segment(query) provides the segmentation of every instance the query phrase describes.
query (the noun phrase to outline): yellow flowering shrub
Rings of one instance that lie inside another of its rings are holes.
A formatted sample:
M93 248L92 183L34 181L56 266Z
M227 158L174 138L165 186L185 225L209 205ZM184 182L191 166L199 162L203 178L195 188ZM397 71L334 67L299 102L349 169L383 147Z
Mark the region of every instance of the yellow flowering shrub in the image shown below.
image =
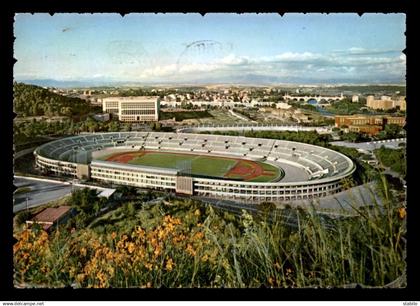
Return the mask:
M50 286L71 286L79 288L136 287L142 288L165 287L258 287L262 284L271 287L295 287L325 284L327 278L332 286L343 280L360 281L353 276L362 277L367 273L354 273L354 271L363 271L365 263L376 264L369 256L378 254L384 250L394 250L394 263L401 257L402 244L405 232L400 227L391 249L387 244L390 239L384 239L386 231L379 230L379 221L373 231L369 222L344 223L340 231L325 231L317 225L316 219L308 215L300 218L300 229L291 229L281 224L268 224L245 212L240 218L230 215L226 218L226 212L217 213L210 207L202 209L190 201L164 208L155 206L145 209L138 215L121 218L117 215L118 222L109 217L109 224L75 230L71 227L48 234L43 230L26 229L16 235L17 242L13 247L15 275L15 284L42 284ZM395 218L394 228L405 222L406 210L402 208L384 216ZM356 257L372 240L379 243L370 247L376 252L365 252L363 258ZM403 264L391 271L389 264L387 274L395 276ZM355 242L355 234L358 238L365 243ZM350 269L349 258L356 268Z

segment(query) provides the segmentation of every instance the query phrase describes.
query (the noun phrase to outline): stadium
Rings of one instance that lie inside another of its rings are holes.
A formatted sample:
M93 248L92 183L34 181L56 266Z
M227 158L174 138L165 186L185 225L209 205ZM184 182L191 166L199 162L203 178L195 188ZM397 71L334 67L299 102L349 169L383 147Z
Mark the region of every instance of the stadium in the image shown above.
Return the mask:
M115 185L125 185L162 190L183 194L225 199L248 203L272 202L276 203L321 197L341 191L341 181L354 172L355 166L349 158L342 154L326 148L297 142L270 139L183 133L137 132L114 132L78 135L53 141L40 146L34 151L36 166L43 172L94 180Z

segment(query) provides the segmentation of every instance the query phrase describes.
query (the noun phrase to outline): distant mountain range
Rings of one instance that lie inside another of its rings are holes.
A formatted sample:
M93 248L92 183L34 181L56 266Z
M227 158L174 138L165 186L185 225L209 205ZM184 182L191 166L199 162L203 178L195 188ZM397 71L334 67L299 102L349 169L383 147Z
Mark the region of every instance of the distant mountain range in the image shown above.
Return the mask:
M85 87L106 86L120 86L126 82L119 82L99 80L82 80L84 81L77 80L73 80L65 81L50 79L34 79L22 80L16 79L16 81L21 82L26 84L30 84L39 86L44 87L69 88Z
M43 87L70 88L96 87L105 86L113 86L117 87L122 86L145 86L186 85L213 85L215 84L259 86L290 85L378 85L406 85L400 81L391 77L387 79L379 81L371 80L337 79L310 79L306 77L290 77L282 78L275 76L251 74L245 74L234 77L230 76L213 78L198 78L194 80L164 81L149 82L129 81L118 81L102 79L70 80L40 79L16 79L16 81Z

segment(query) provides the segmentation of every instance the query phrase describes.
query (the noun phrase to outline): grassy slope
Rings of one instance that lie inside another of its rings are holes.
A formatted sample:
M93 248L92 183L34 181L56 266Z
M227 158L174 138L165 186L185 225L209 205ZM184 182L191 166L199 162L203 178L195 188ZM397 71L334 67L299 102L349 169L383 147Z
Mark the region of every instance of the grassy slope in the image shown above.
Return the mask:
M176 122L177 121L181 121L189 119L191 119L212 118L213 116L207 111L193 111L189 112L185 111L186 112L161 112L160 115L160 120L166 120L171 119L175 117Z
M224 212L215 210L190 200L172 200L165 204L143 205L139 203L133 205L133 209L119 207L93 222L89 227L70 230L74 225L70 224L59 232L48 236L44 233L28 232L14 233L18 241L14 247L15 285L34 284L63 287L73 285L77 287L159 287L163 285L170 288L187 287L259 287L263 285L270 287L342 287L348 284L359 284L371 286L383 286L397 280L396 287L404 287L405 255L405 212L401 213L401 204L391 198L386 198L382 208L359 211L357 218L341 219L328 219L327 223L312 211L290 210L281 211L273 224L244 213L237 217ZM290 221L289 216L297 216L298 227L287 226Z

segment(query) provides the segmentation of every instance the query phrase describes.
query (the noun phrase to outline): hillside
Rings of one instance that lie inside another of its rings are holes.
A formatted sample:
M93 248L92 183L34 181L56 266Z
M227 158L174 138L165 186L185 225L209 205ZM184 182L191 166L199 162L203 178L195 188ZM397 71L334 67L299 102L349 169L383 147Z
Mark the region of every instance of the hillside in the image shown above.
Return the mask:
M91 111L91 107L89 103L79 98L72 98L63 96L53 93L46 89L33 85L29 85L22 83L14 83L14 110L17 115L21 117L30 116L39 116L43 115L50 116L78 116L89 113Z
M322 216L310 211L288 208L274 211L270 204L257 206L258 210L252 214L244 211L228 212L191 199L159 197L154 193L139 195L129 189L120 189L127 194L131 193L132 200L124 200L101 215L97 215L104 205L91 190L77 190L65 201L79 213L60 225L59 230L49 233L36 226L29 229L24 225L25 211L16 217L15 237L18 241L13 245L14 275L14 285L20 287L129 288L221 288L257 288L261 286L283 288L319 288L367 286L374 287L404 287L406 265L404 257L406 248L405 209L390 195L389 199L384 199L384 207L375 206L372 210L359 211L355 217L345 219Z

